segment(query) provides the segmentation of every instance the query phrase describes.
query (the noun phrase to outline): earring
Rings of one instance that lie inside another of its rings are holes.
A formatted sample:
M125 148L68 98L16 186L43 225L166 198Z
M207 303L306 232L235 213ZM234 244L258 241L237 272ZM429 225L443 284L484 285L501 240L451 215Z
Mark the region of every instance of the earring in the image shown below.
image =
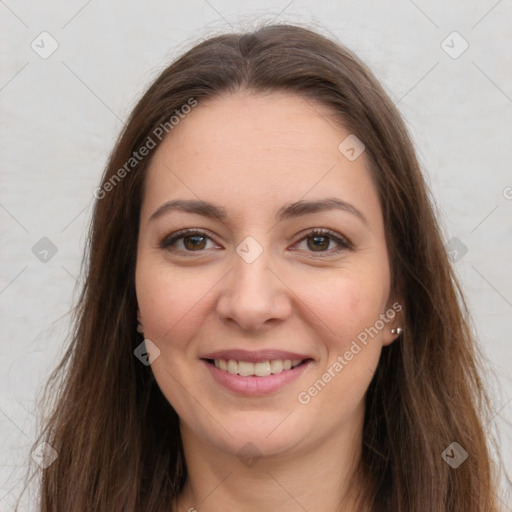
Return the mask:
M403 330L401 327L399 327L391 329L391 333L393 334L397 334L399 337L402 334Z
M138 323L137 327L137 331L138 333L142 334L144 333L144 329L142 324L140 323Z

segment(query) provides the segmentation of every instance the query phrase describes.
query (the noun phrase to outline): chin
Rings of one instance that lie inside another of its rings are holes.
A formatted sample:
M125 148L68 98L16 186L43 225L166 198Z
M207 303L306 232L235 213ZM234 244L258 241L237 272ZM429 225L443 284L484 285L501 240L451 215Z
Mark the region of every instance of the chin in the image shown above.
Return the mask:
M210 425L207 431L195 433L202 437L206 436L205 442L216 447L218 450L235 455L240 458L245 456L250 457L253 451L255 456L276 456L288 452L298 445L303 444L304 439L309 437L302 420L298 425L298 417L292 422L291 417L295 414L285 410L281 412L269 414L264 419L261 411L245 412L238 414L236 419L232 418L228 419L218 418L220 425L230 425L226 429L216 428L213 432ZM243 420L239 417L243 415Z

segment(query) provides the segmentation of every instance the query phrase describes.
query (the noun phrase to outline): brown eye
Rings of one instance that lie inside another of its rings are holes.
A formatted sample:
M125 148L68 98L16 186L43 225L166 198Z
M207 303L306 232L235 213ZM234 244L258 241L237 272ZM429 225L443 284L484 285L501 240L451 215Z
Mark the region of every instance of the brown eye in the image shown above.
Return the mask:
M159 247L162 249L175 252L188 253L196 252L198 253L210 249L216 245L209 235L200 231L189 229L191 230L180 231L167 236L159 243Z
M353 248L352 244L344 237L326 229L314 229L308 233L301 239L297 245L297 248L308 253L317 253L318 256L328 256L335 255L340 252L345 250L349 250Z
M311 237L308 237L308 248L309 248L314 251L320 250L321 251L328 249L330 242L330 241L329 237L325 236L315 236Z
M200 250L205 248L206 242L206 237L202 236L198 236L197 235L193 236L188 236L182 237L184 242L183 243L184 247L188 250L193 250L191 251L198 249Z

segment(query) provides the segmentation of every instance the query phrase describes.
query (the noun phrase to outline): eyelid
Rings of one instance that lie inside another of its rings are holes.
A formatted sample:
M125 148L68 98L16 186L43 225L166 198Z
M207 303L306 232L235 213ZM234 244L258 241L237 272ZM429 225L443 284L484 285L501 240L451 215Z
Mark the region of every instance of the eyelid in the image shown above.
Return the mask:
M168 235L163 238L162 241L157 244L157 248L158 247L165 250L172 250L171 245L177 241L188 236L198 235L209 239L215 243L215 244L219 245L209 233L199 228L184 228ZM190 253L195 252L193 251L181 251ZM196 252L201 252L203 251L194 251Z
M297 245L298 243L315 236L324 236L329 238L333 241L338 244L337 248L326 251L305 251L311 254L317 255L314 257L326 257L334 255L344 250L353 250L353 245L346 237L327 228L309 228L297 234L297 241L292 245ZM198 235L206 238L219 245L211 235L205 230L198 228L186 228L172 233L164 237L162 241L158 243L157 247L164 250L173 250L171 247L173 243L188 236ZM191 254L195 252L199 254L206 251L206 249L195 251L189 251L177 249L176 252L179 252Z
M297 236L297 241L293 244L295 245L309 238L317 236L324 236L329 238L333 241L338 244L337 248L326 251L305 251L309 254L313 254L316 257L328 257L339 253L345 250L353 250L354 248L353 244L347 237L327 228L310 228L300 232Z

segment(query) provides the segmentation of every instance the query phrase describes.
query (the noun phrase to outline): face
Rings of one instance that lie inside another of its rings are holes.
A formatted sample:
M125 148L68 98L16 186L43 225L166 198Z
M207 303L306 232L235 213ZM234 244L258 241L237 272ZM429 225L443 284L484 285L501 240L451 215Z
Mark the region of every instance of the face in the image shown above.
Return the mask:
M161 351L150 366L162 391L179 416L183 434L224 453L235 454L250 441L263 456L308 450L345 432L361 433L365 394L377 366L382 346L393 342L400 307L390 293L390 273L381 208L364 153L351 161L337 148L349 134L322 106L289 94L256 95L242 92L200 104L177 125L157 150L149 168L141 212L136 272L137 314L145 335Z

